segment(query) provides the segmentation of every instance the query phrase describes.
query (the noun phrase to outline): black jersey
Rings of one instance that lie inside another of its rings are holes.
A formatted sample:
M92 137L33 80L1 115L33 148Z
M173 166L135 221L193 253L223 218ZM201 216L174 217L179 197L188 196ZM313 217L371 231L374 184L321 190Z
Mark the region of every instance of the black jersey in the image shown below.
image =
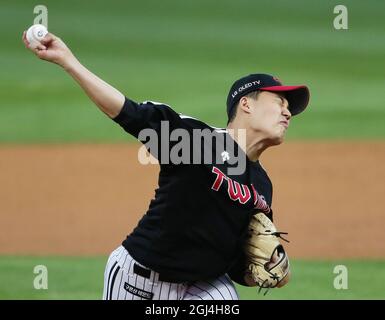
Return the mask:
M253 163L245 157L245 170L237 174L229 173L231 157L241 151L238 147L234 154L227 154L227 141L233 141L226 130L211 127L201 121L178 114L167 105L153 102L146 102L139 104L126 98L123 108L117 117L113 119L129 133L138 138L147 128L161 136L156 148L158 153L150 149L148 150L159 159L160 169L158 187L146 213L133 231L122 243L129 253L140 263L160 273L163 279L173 282L185 282L209 279L228 273L235 281L242 283L240 262L242 258L242 247L251 215L260 210L272 218L271 204L272 200L272 184L267 174L258 161ZM160 155L160 149L176 154L172 148L177 148L178 139L165 137L165 123L168 129L167 134L179 129L189 133L190 141L186 141L191 151L185 162L174 164L164 154ZM216 139L222 143L210 143L210 151L205 143L198 145L192 137L197 130L205 130L215 134ZM202 158L212 152L212 162ZM198 152L201 163L193 156Z

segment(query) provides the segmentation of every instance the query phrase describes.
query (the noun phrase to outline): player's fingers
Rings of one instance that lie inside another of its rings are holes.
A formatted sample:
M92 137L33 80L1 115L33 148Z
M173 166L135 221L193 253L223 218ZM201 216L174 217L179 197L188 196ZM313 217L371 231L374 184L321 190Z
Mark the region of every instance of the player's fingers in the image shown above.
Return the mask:
M39 44L35 47L39 50L46 50L47 49L46 46L42 45L44 44Z
M30 49L35 53L35 55L39 56L39 51L42 51L37 48L32 48L34 49Z
M56 37L52 34L51 33L47 33L47 34L40 42L44 45L48 44L56 39Z
M29 48L29 44L26 38L26 31L24 31L23 34L22 39L26 47Z
M47 51L45 50L40 50L37 48L35 49L34 50L34 51L37 57L41 59L45 59L46 57L46 55Z

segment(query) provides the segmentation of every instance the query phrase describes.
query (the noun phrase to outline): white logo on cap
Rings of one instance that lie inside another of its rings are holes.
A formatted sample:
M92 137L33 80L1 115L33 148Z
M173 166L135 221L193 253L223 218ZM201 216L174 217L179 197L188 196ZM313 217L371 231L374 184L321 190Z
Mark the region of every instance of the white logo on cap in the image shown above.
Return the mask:
M240 87L232 94L232 98L233 98L239 93L240 93L245 90L251 87L251 86L260 85L261 81L262 80L257 80L255 81L254 81L247 83Z

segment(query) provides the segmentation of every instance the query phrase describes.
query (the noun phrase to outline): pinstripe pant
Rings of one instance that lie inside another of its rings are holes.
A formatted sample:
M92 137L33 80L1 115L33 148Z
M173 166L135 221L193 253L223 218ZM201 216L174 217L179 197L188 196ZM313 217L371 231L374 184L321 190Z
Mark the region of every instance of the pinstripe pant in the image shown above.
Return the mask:
M149 270L149 275L145 277L134 272L135 264L144 267L133 259L124 247L121 246L111 253L106 266L104 277L104 282L103 299L106 300L238 300L239 298L234 286L227 274L210 281L199 281L192 283L172 283L163 281L159 281L159 273Z

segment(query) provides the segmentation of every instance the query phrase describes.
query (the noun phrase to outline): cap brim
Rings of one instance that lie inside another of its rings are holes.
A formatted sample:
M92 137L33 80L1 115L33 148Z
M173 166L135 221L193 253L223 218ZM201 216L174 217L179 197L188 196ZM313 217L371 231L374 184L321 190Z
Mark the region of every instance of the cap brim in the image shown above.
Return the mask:
M299 86L277 86L265 87L258 89L262 91L279 92L284 92L289 104L289 110L293 116L298 114L305 110L309 102L310 96L309 90L306 86L303 85Z

